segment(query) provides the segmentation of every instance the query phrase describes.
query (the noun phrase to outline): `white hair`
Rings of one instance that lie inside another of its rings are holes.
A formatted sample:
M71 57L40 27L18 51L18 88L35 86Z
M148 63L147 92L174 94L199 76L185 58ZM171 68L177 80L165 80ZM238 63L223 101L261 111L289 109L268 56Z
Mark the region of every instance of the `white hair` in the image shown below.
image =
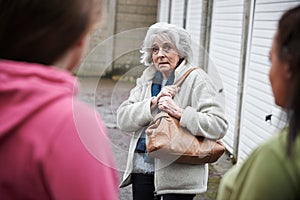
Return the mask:
M141 63L142 63L146 66L150 66L153 64L151 48L155 40L155 39L164 40L169 40L177 49L180 56L180 57L185 59L187 63L191 63L193 59L193 54L191 44L191 37L189 33L184 29L178 26L171 24L170 24L163 22L159 22L150 26L147 32L140 52L142 53L141 59Z

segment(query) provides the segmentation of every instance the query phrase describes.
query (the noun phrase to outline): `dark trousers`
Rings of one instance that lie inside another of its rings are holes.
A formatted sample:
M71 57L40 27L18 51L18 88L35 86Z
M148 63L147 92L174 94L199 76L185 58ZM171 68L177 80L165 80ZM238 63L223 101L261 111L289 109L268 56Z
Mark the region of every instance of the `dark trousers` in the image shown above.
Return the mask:
M154 184L154 175L149 175L138 173L133 173L132 176L132 186L133 200L161 200L161 196L163 200L192 200L195 196L195 194L166 194L159 196L158 196L154 193L155 189Z

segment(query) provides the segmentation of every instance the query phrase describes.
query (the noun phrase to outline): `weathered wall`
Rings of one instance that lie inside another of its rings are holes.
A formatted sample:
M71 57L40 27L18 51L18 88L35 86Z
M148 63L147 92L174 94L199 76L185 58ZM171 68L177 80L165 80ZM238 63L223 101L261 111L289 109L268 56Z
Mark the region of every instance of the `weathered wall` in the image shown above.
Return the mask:
M139 60L140 55L139 50L145 35L147 28L152 24L156 22L157 4L157 0L119 0L117 6L116 28L115 33L118 34L122 34L122 37L118 37L115 42L115 52L114 52L116 56L121 56L116 59L114 63L114 68L119 69L130 68L135 66L140 65Z
M156 22L158 0L107 0L104 19L101 28L95 31L92 35L90 41L90 45L87 51L86 58L76 72L80 76L99 76L117 74L123 74L127 71L129 71L134 68L141 65L139 61L140 59L140 55L139 50L148 27L152 24Z

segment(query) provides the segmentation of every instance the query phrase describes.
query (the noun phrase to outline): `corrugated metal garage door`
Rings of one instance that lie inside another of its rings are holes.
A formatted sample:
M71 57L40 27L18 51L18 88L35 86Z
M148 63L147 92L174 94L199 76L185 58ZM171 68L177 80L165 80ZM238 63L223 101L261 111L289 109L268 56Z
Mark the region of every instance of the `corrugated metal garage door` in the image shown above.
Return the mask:
M170 23L177 25L181 27L183 27L184 17L184 9L185 1L183 0L172 0L171 7L171 14Z
M169 6L170 0L160 0L159 2L158 13L159 17L158 15L158 21L161 22L168 22L169 18Z
M238 97L237 92L240 69L240 58L242 34L243 16L243 8L244 2L240 0L214 0L213 5L211 37L209 52L210 60L209 58L208 72L211 77L215 77L215 82L218 82L218 77L214 73L214 69L215 67L220 75L224 90L226 107L225 111L229 121L229 129L223 141L227 149L231 152L233 151L235 124L237 116L236 109L237 111L237 101Z
M191 35L193 46L194 58L193 63L195 66L199 66L200 62L200 52L201 52L203 48L200 48L204 45L199 43L201 42L200 41L201 31L203 31L205 27L202 28L201 19L202 21L202 12L203 14L202 7L202 0L189 0L187 6L186 26L186 29Z
M247 61L245 79L245 83L243 103L241 128L238 160L244 160L252 151L259 144L264 141L276 132L277 128L281 125L279 123L281 116L281 112L279 108L274 105L274 101L268 75L270 66L269 58L269 52L274 34L276 30L278 20L284 11L291 7L299 4L299 1L281 0L282 1L268 0L256 0L255 4L251 7L253 8L252 15L252 22L253 26L250 30L250 49ZM266 120L271 113L272 115L271 120Z

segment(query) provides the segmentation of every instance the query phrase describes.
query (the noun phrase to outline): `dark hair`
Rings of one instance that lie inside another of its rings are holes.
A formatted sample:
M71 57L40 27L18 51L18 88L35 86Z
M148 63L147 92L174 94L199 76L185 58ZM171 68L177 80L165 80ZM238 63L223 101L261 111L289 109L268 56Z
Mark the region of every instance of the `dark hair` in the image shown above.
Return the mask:
M0 58L21 61L34 62L49 65L53 64L56 61L83 36L96 21L100 19L101 14L102 0L0 0Z
M278 56L281 61L289 64L292 75L292 79L293 83L291 86L291 91L288 95L288 99L287 108L289 128L288 133L288 143L287 150L289 155L291 155L292 147L295 139L298 134L300 134L300 92L299 94L300 88L300 50L299 52L300 46L300 5L291 9L284 13L279 21L278 25L277 40L279 52Z

